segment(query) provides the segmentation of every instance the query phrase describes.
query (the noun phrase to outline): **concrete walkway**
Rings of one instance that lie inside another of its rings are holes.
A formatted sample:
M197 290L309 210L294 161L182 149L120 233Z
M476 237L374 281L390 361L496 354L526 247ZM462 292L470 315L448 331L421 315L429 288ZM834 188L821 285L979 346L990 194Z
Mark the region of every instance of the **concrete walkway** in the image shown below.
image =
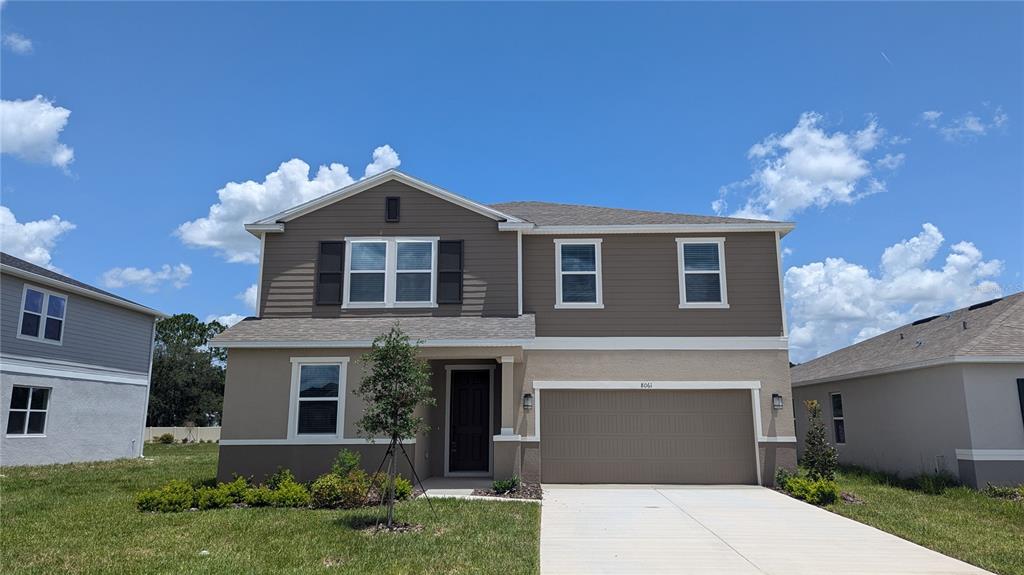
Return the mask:
M588 486L544 485L541 532L541 572L545 575L588 573L624 574L628 573L830 575L923 574L974 575L988 572L862 524L790 498L767 488L743 486Z

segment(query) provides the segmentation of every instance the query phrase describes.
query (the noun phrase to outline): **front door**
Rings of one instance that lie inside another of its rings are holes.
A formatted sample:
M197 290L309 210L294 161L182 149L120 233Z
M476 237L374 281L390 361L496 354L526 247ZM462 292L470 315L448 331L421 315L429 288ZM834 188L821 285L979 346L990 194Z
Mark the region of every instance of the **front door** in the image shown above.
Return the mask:
M489 472L490 416L490 372L486 370L452 370L451 375L450 402L449 457L449 472Z

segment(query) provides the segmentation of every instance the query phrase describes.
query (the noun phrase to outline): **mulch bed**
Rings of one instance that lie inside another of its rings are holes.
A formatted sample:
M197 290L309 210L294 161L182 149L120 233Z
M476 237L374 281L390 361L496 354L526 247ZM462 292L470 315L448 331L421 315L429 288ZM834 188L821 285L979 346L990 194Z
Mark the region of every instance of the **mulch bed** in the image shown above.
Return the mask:
M484 496L514 499L518 499L541 500L543 495L541 485L537 483L522 483L520 486L513 490L501 493L496 492L492 489L477 489L473 490L472 495L479 496Z
M854 494L849 492L842 492L840 498L844 503L851 504L862 504L865 502Z
M403 533L418 532L423 530L424 526L421 524L415 524L395 522L389 530L383 523L370 526L364 529L367 533L374 534Z

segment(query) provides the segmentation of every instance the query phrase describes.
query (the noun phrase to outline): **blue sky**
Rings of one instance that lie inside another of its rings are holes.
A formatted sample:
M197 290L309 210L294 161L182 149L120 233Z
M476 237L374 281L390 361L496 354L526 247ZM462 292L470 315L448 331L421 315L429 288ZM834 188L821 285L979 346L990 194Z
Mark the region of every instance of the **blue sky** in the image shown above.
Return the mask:
M250 313L240 295L255 281L257 265L230 261L214 244L238 231L230 218L214 218L199 236L184 237L179 226L206 217L225 184L252 180L240 207L274 204L262 182L283 163L298 158L312 168L339 162L358 180L376 148L386 145L401 159L399 169L483 202L527 199L712 214L724 189L720 212L792 218L799 227L784 242L794 357L804 359L930 312L1021 289L1024 260L1024 4L522 4L26 3L13 0L0 9L4 39L0 83L4 109L0 191L4 208L4 249L169 312L191 312L200 317ZM281 197L305 197L317 188L301 182ZM393 165L394 155L381 154L378 165ZM337 166L328 179L343 180Z

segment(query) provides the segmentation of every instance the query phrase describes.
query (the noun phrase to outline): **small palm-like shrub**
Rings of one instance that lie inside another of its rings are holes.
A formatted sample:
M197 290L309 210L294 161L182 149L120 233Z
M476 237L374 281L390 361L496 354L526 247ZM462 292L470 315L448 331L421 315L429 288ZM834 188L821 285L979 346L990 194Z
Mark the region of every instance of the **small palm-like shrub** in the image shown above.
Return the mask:
M409 499L413 493L413 485L411 481L401 476L395 476L395 496L397 500L402 501Z
M493 491L499 494L509 493L519 487L520 480L516 475L509 478L501 480L495 480L492 484Z
M359 468L361 457L359 453L346 449L342 449L337 455L331 467L331 473L343 478L348 476L352 472Z

